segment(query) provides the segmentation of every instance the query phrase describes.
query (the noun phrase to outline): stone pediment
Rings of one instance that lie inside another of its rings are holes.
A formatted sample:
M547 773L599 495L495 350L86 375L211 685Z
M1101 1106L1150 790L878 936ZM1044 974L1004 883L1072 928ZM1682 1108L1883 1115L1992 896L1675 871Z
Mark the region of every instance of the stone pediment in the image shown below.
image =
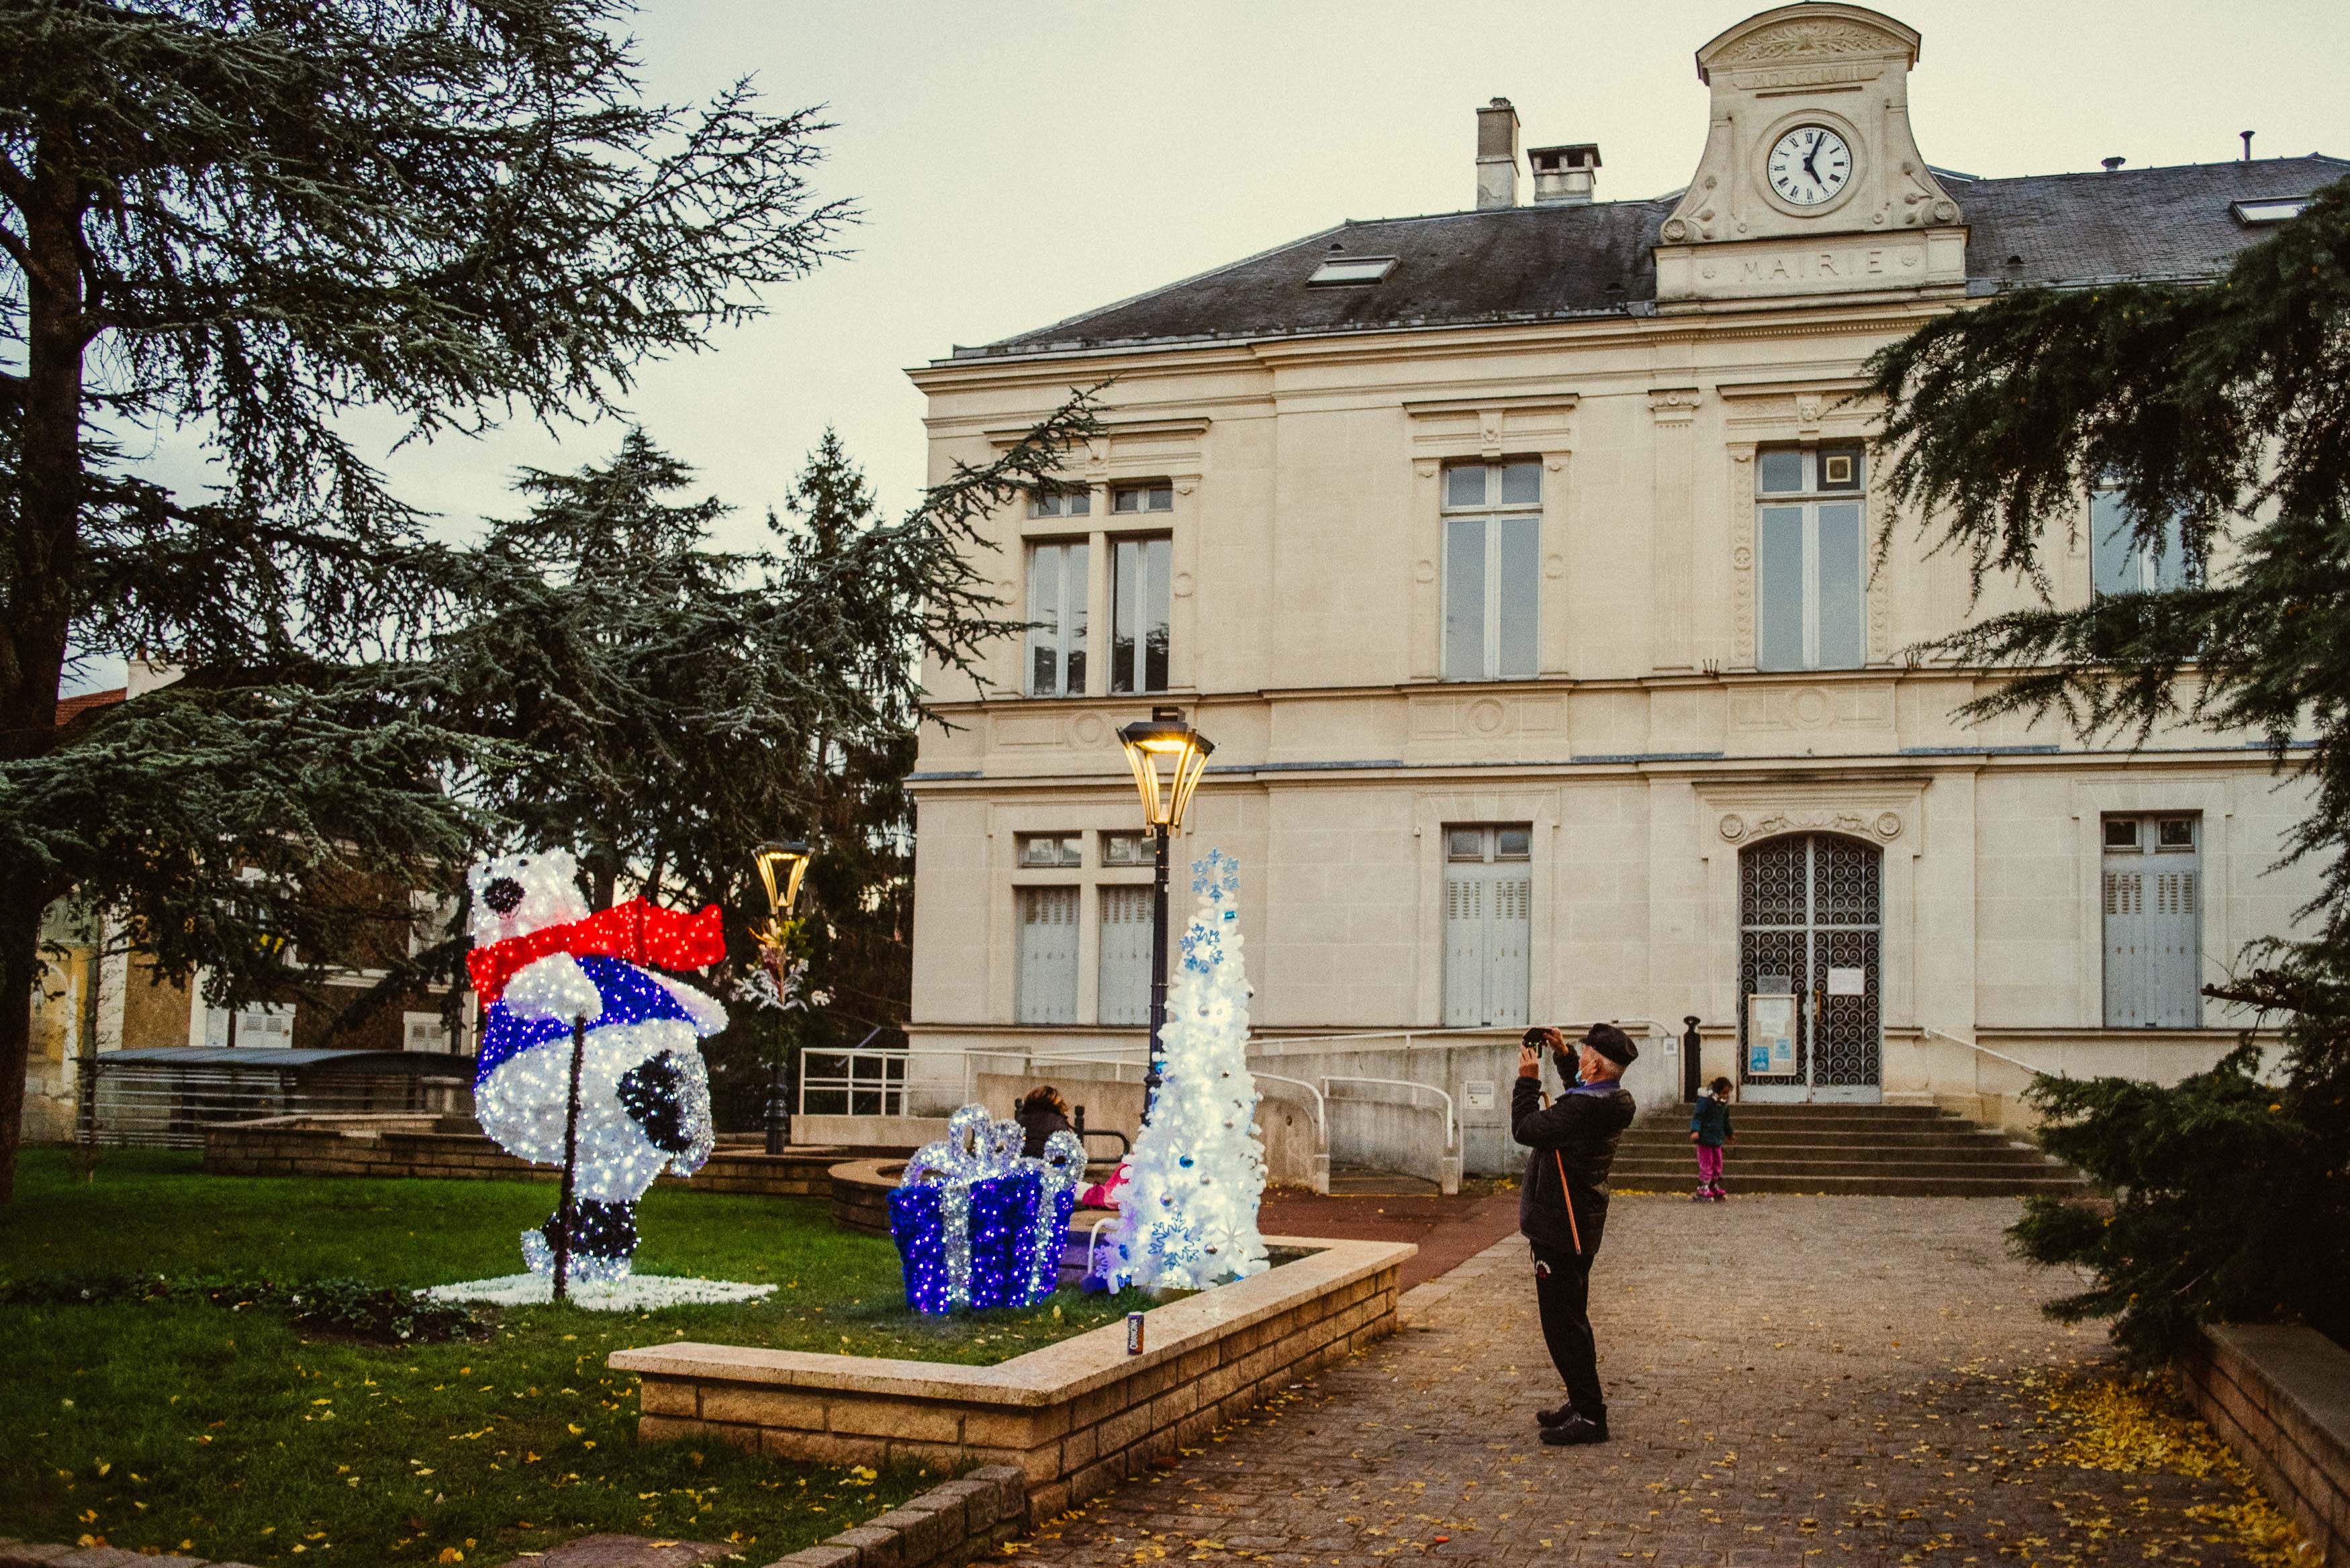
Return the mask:
M1899 47L1899 36L1877 22L1866 24L1842 18L1780 20L1756 18L1730 30L1699 53L1700 80L1709 80L1711 69L1856 55L1887 53L1888 45ZM1907 55L1914 62L1916 34L1908 34Z
M1698 73L1711 91L1711 117L1707 146L1687 192L1662 227L1657 254L1659 303L1963 286L1965 234L1960 205L1928 167L1909 129L1907 80L1918 54L1918 33L1864 6L1813 1L1759 14L1719 36L1698 52ZM1816 164L1808 154L1824 144L1828 155ZM1799 165L1804 178L1788 181L1790 164Z

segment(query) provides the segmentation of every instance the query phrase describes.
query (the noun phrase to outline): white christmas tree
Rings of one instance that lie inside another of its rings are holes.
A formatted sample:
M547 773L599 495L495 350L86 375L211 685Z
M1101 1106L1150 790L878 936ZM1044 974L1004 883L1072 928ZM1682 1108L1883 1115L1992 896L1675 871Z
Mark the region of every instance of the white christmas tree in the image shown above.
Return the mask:
M1108 1273L1110 1285L1196 1290L1270 1266L1257 1224L1265 1173L1263 1145L1253 1127L1259 1094L1245 1064L1249 993L1237 921L1238 864L1217 849L1192 866L1197 908L1180 940L1181 967L1173 983L1163 1036L1162 1079L1149 1122L1134 1144L1118 1196L1120 1213Z

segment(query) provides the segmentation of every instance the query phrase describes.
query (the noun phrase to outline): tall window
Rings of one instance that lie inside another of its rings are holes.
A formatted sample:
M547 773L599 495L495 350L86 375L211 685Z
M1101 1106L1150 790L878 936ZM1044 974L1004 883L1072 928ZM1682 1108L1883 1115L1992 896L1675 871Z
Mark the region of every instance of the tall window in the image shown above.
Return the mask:
M1542 464L1532 460L1503 462L1453 464L1444 471L1445 554L1443 676L1449 680L1528 679L1536 674Z
M2107 1027L2197 1027L2200 1026L2199 819L2190 814L2107 816L2103 819L2104 1020Z
M1169 683L1169 661L1171 541L1167 535L1118 537L1113 542L1114 586L1112 659L1110 689L1113 692L1151 692L1166 691Z
M1087 544L1082 541L1032 545L1028 563L1027 616L1030 622L1027 645L1027 694L1033 696L1080 695L1086 691Z
M1523 1026L1528 1018L1531 888L1529 825L1458 826L1446 827L1444 1023L1445 1027Z
M2189 579L2180 520L2175 516L2167 519L2158 546L2152 547L2135 531L2135 516L2119 491L2101 488L2092 493L2090 505L2091 552L2095 591L2101 596L2173 589L2185 586Z
M1758 453L1757 598L1757 666L1764 671L1859 668L1866 660L1866 534L1863 490L1865 454L1859 447L1766 450Z
M1041 887L1015 888L1018 922L1015 1021L1024 1023L1068 1023L1076 1022L1079 890L1075 887Z
M1098 978L1098 1022L1104 1025L1140 1024L1149 1023L1153 894L1150 887L1106 885L1098 889L1099 915Z

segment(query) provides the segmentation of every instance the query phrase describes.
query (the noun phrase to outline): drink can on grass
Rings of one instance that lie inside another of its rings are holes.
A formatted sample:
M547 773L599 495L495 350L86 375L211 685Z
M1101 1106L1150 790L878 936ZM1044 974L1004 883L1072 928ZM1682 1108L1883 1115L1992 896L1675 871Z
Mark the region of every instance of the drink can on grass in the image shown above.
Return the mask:
M1128 1314L1127 1317L1128 1348L1128 1355L1139 1355L1142 1353L1145 1340L1144 1314L1139 1310Z

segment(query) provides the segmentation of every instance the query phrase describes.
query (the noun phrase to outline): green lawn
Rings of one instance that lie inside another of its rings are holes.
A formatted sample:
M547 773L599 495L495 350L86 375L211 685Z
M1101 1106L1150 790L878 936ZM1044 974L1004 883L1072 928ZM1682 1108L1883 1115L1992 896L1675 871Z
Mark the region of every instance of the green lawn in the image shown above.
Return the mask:
M356 1563L497 1562L592 1529L738 1542L761 1563L884 1511L940 1477L784 1464L712 1445L637 1443L635 1378L605 1369L611 1350L677 1338L984 1364L1121 1316L1136 1301L1064 1293L1038 1309L921 1320L904 1308L894 1247L834 1228L824 1202L659 1190L642 1207L639 1270L777 1283L769 1302L629 1315L548 1307L501 1310L488 1339L391 1348L302 1334L276 1314L182 1303L0 1308L0 1333L15 1349L0 1389L0 1535L164 1549L264 1564L330 1554ZM0 1212L0 1281L130 1272L242 1280L352 1279L415 1287L520 1271L517 1236L552 1208L552 1185L517 1182L316 1180L203 1177L192 1155L109 1152L84 1186L57 1150L25 1154L14 1205Z

